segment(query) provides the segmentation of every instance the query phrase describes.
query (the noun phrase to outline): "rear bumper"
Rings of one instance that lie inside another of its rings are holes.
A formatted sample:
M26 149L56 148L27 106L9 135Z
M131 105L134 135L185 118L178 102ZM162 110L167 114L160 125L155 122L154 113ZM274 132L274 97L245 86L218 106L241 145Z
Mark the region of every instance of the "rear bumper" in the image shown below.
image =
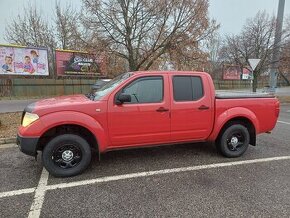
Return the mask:
M36 156L37 154L37 144L39 139L38 137L32 138L34 137L22 137L22 136L18 134L17 137L17 144L21 152L22 152L28 155L32 156Z

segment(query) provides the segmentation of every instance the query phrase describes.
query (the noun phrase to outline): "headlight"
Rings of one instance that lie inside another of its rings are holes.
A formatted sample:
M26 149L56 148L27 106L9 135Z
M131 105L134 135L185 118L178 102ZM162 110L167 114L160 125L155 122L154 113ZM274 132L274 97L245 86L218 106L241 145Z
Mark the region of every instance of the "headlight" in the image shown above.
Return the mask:
M39 117L37 114L30 113L28 112L26 112L23 118L22 122L22 126L25 127L29 125L40 118Z

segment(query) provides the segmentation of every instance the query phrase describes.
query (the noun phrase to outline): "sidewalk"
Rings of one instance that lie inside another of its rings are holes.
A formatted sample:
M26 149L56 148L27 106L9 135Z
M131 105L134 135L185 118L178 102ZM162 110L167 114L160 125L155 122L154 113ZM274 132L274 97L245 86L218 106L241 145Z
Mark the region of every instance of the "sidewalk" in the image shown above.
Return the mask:
M0 100L0 113L12 112L16 112L23 111L24 108L29 104L34 102L38 100L39 99L29 99L27 100Z
M276 92L275 95L278 96L290 96L290 86L286 86L288 87L282 87L276 88ZM231 92L252 92L252 90L250 89L230 89L228 90L218 90L216 91ZM263 89L259 88L261 89L257 89L257 93L262 92L263 92Z

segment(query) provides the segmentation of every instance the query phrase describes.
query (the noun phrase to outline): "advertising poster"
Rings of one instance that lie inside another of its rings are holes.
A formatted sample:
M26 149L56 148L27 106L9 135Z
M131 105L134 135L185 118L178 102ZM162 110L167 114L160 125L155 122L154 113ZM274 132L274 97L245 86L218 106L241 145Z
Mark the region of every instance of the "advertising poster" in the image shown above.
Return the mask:
M62 50L56 50L55 54L56 58L56 62L57 74L58 76L69 75L83 75L98 76L103 75L102 68L103 70L104 61L103 63L103 58L97 57L93 54L88 54L90 53L76 51Z
M225 80L240 80L241 78L241 67L239 66L226 66L224 67L223 78Z
M242 80L247 80L252 79L252 76L250 70L246 69L248 68L243 68Z
M0 75L22 75L45 76L49 75L48 65L47 50L43 48L16 47L12 46L0 45Z

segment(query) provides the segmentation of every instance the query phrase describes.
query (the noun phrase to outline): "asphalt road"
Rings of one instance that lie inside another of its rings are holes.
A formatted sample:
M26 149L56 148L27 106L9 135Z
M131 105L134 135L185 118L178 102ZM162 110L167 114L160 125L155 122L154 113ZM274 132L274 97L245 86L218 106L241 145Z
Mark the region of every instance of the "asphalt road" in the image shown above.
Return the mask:
M263 134L258 136L257 147L251 146L242 158L231 159L220 156L213 145L201 143L110 152L102 156L101 163L94 159L88 170L81 175L70 178L54 178L46 173L41 164L41 157L36 163L34 159L23 154L13 145L7 148L0 148L0 217L48 217L238 217L290 217L290 105L282 105L279 120L272 134Z

